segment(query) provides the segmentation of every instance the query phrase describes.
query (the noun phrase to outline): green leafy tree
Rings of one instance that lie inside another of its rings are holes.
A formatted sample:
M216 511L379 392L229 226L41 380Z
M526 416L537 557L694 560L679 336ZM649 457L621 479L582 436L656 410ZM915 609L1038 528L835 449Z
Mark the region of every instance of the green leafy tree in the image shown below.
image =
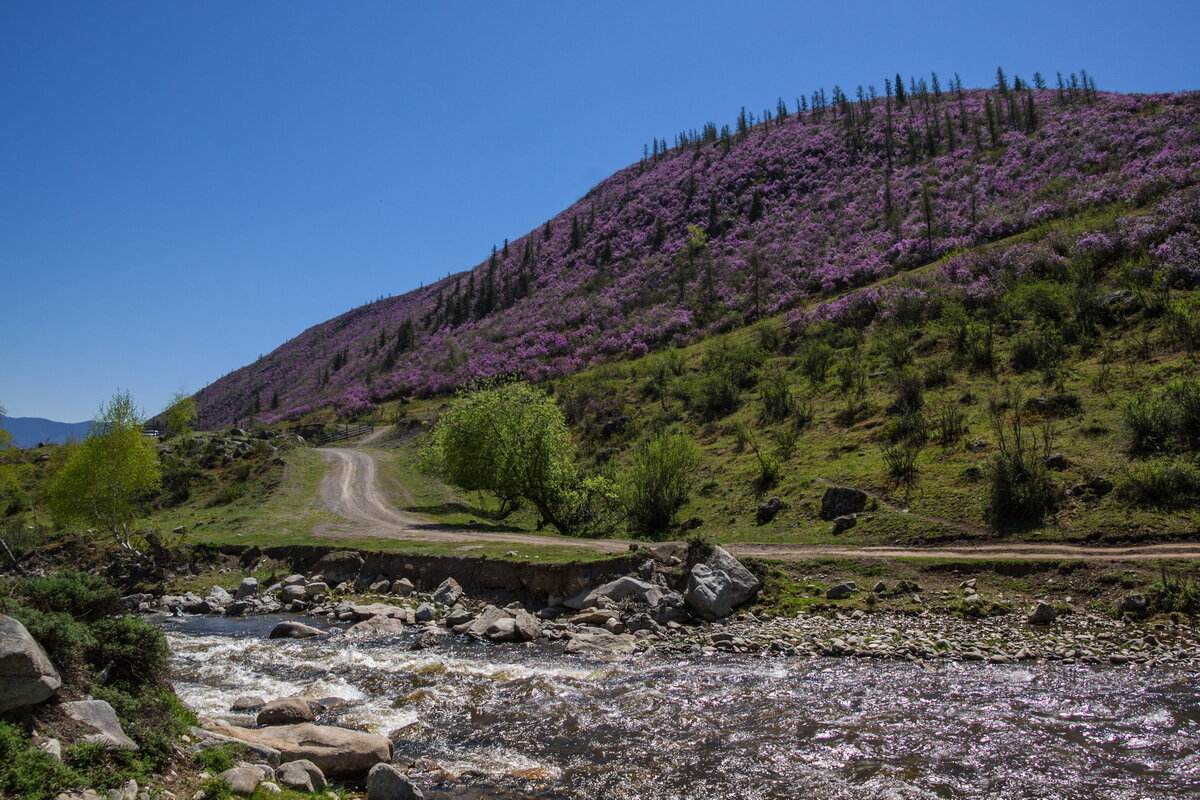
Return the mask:
M190 432L197 416L195 401L191 396L178 392L173 395L170 403L161 416L163 423L165 437L169 438Z
M0 449L7 448L11 443L11 433L0 426ZM0 403L0 417L7 417L7 409Z
M117 393L108 403L101 406L97 419L88 435L50 482L47 493L51 514L61 524L80 524L100 529L111 535L122 548L135 553L133 524L139 515L138 502L160 487L161 473L154 444L143 435L141 418L129 393Z
M666 537L674 525L677 512L688 500L693 474L698 462L697 450L693 441L685 434L663 431L643 445L635 456L633 462L623 475L620 485L620 494L633 535L662 539Z
M500 517L511 510L519 500L526 500L540 512L543 519L561 533L570 533L572 523L562 512L562 504L574 486L576 478L570 455L570 438L562 412L543 391L523 383L489 385L465 395L441 417L423 454L424 466L460 489L491 493L500 501Z

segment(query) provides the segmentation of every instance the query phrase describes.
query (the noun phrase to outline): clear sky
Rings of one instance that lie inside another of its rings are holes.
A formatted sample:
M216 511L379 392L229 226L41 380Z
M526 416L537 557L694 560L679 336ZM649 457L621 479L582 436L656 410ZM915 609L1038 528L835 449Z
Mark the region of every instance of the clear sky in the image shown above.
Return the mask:
M117 390L128 390L148 414L160 410L174 391L193 392L319 322L377 297L400 293L476 264L506 237L515 239L567 206L602 178L640 157L643 144L711 121L732 122L742 104L756 113L819 87L881 85L886 74L960 74L966 86L991 85L997 65L1025 78L1086 68L1102 90L1149 92L1200 88L1200 2L951 1L937 2L465 2L79 2L0 0L0 401L11 415L82 421Z

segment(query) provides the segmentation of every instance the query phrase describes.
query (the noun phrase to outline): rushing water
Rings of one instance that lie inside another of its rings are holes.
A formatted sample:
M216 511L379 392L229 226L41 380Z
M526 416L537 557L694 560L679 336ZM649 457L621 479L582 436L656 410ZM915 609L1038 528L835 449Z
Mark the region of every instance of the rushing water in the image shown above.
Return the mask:
M472 775L463 785L426 788L426 797L525 798L979 798L1172 798L1200 795L1200 682L1195 675L1163 670L1055 665L1000 666L974 663L916 664L853 659L762 659L731 656L647 657L608 662L566 654L555 646L494 646L448 636L437 650L410 651L411 636L355 643L345 639L266 640L278 617L239 619L193 617L163 621L175 656L176 690L202 715L253 725L253 716L227 712L238 695L340 697L350 702L319 721L381 732L395 740L398 763L430 758L450 773Z

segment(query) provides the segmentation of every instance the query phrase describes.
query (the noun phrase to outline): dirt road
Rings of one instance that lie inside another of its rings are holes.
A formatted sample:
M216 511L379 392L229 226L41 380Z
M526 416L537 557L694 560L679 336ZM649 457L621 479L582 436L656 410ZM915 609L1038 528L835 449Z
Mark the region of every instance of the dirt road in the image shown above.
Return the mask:
M580 539L558 536L486 531L442 525L419 515L398 510L389 503L379 484L374 456L370 451L350 448L321 448L320 452L328 467L320 488L321 498L334 513L357 525L352 528L338 530L339 535L470 544L501 543L548 546L568 546L608 553L626 552L631 542L617 539ZM1022 560L1051 559L1073 559L1093 561L1126 561L1170 558L1200 560L1200 543L1161 544L1117 547L1104 547L1046 543L999 542L984 544L966 544L919 548L888 546L849 547L834 544L818 545L783 543L731 543L724 545L733 555L786 560L845 557L989 559Z

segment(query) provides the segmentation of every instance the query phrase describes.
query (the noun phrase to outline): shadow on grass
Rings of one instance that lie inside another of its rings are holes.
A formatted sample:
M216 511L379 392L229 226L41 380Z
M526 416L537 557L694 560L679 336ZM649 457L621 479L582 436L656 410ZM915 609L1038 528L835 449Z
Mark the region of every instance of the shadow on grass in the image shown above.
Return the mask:
M404 511L431 516L442 516L452 514L462 514L477 518L468 523L457 524L439 523L415 524L412 528L431 530L458 530L465 529L496 532L525 532L521 528L501 523L491 519L488 513L482 509L461 503L444 503L435 505L413 505L405 507Z

